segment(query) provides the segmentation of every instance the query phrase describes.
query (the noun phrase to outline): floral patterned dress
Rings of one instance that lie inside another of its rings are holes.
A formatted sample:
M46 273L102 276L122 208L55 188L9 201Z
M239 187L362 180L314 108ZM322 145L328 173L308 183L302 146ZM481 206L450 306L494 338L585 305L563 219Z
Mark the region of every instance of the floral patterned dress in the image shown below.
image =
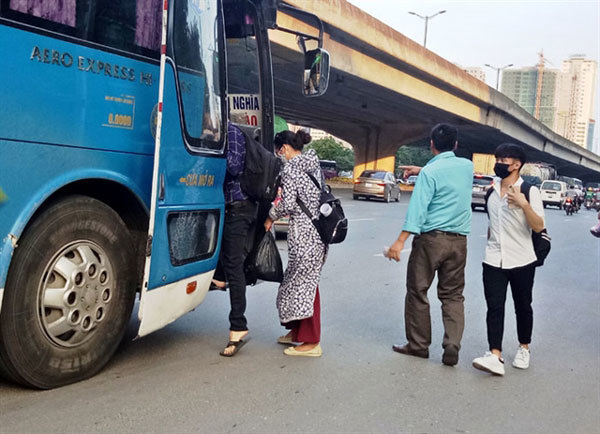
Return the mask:
M289 215L288 245L288 262L283 281L279 288L277 298L277 306L281 323L309 318L313 316L313 305L322 267L326 259L327 247L322 241L314 225L297 203L298 196L314 216L318 216L320 191L306 173L312 174L317 180L321 179L319 160L314 150L310 150L305 153L294 158L284 165L282 173L282 199L270 212L271 219L275 220Z

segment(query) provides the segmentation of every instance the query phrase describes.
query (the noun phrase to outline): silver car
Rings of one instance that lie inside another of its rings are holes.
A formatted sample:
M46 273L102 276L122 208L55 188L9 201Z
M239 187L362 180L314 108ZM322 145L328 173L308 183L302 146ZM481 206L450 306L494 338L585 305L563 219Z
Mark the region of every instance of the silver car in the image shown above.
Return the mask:
M377 198L382 199L386 202L391 202L391 200L399 201L401 193L394 176L391 172L371 170L366 170L354 181L353 198L356 200L362 197L367 199L372 198Z
M474 175L473 179L472 196L472 202L471 207L474 211L476 207L480 207L484 209L486 205L485 201L485 197L489 189L493 187L494 179L492 176L480 175Z

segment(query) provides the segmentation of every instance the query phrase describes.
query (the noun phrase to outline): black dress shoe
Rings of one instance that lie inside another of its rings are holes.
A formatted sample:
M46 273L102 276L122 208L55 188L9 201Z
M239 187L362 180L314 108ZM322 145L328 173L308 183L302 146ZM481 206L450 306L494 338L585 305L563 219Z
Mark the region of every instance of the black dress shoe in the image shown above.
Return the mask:
M450 344L445 347L444 352L442 358L442 362L444 365L451 366L455 366L458 362L459 356L459 352L458 348L454 345Z
M410 348L407 343L407 345L402 346L398 345L393 345L392 349L396 352L403 354L427 359L428 357L429 359L429 353L428 349L422 350L415 350Z

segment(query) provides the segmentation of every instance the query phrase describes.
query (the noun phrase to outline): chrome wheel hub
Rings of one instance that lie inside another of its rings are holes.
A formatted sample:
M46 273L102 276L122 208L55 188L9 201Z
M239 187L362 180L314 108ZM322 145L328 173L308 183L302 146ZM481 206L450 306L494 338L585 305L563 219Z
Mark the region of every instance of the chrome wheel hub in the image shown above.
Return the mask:
M99 323L104 320L111 305L115 281L114 269L106 253L99 245L87 240L73 242L63 246L46 266L38 291L38 317L42 327L48 338L54 343L64 347L72 347L80 345L89 339L95 332Z

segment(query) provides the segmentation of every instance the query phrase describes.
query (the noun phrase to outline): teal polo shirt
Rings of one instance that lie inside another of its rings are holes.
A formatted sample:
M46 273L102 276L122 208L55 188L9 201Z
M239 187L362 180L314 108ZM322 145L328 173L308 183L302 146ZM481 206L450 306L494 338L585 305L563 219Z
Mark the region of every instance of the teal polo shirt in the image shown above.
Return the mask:
M421 171L417 179L409 205L403 230L411 233L418 234L438 230L466 235L470 233L472 212L471 205L473 174L473 164L470 160L456 157L453 151L440 153L429 161Z

